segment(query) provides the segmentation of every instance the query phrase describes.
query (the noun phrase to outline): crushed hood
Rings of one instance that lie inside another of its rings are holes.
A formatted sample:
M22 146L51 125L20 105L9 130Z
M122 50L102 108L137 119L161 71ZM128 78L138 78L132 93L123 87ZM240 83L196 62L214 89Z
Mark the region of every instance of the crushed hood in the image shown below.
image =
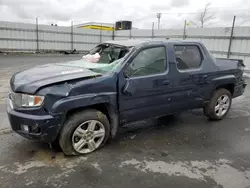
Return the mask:
M38 66L35 67L18 73L14 74L10 81L11 89L15 92L19 92L32 94L34 93L41 87L52 84L61 82L66 81L83 78L89 78L97 76L99 76L102 74L97 73L85 68L73 66L69 66L69 64L65 63L66 64L61 63L59 64L49 64Z

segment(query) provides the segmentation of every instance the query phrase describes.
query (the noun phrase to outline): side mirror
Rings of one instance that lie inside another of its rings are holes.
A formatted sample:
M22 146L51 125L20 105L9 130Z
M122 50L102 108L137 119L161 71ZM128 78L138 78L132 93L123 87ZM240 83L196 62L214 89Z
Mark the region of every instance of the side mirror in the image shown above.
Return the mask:
M129 78L132 74L131 75L132 72L130 66L127 66L124 72L123 73L123 74L125 78Z
M135 91L135 88L132 86L131 86L129 78L126 82L126 83L123 88L122 91L122 93L128 96L130 96L134 95Z
M129 74L127 70L126 69L123 73L123 74L126 79L129 78Z

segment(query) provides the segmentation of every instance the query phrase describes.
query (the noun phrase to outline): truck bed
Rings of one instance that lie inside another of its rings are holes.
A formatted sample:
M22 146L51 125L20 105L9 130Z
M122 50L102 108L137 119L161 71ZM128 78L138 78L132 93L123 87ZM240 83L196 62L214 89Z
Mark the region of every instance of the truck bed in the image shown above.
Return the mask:
M220 69L218 70L240 70L246 66L243 64L243 60L238 59L234 59L220 58L216 58L215 61L216 66Z

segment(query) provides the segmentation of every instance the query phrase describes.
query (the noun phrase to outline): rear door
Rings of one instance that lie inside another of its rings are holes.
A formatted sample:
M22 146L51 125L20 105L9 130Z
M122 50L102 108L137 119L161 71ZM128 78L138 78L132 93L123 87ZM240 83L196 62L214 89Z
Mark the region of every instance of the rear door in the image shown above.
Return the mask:
M142 48L135 53L131 59L127 62L127 66L120 72L119 79L119 108L121 120L127 122L138 120L145 119L157 116L163 114L168 113L170 109L169 96L171 88L171 83L168 78L169 66L167 59L166 53L167 47L164 45L153 45Z
M174 111L178 111L202 107L204 103L204 99L205 93L209 87L209 73L205 70L210 70L209 66L211 65L211 62L208 62L206 57L202 50L201 46L198 44L183 44L179 45L173 45L174 55L175 53L176 72L175 77L173 80L173 96L171 100L171 109Z

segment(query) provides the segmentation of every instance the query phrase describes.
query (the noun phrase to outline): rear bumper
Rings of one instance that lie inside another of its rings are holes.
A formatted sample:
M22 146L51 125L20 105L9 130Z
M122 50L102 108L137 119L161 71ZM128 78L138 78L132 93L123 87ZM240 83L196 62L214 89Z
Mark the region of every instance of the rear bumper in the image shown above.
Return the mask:
M247 86L246 81L243 80L241 81L235 86L234 91L233 98L240 96L244 93L246 86Z
M44 142L49 143L49 142L53 142L56 138L60 129L61 124L61 119L59 116L43 115L32 115L19 112L16 111L12 109L11 105L11 101L7 100L9 101L6 101L6 108L10 124L13 131L26 138L31 140L35 140ZM28 126L29 130L28 132L23 129L22 126L24 125Z

